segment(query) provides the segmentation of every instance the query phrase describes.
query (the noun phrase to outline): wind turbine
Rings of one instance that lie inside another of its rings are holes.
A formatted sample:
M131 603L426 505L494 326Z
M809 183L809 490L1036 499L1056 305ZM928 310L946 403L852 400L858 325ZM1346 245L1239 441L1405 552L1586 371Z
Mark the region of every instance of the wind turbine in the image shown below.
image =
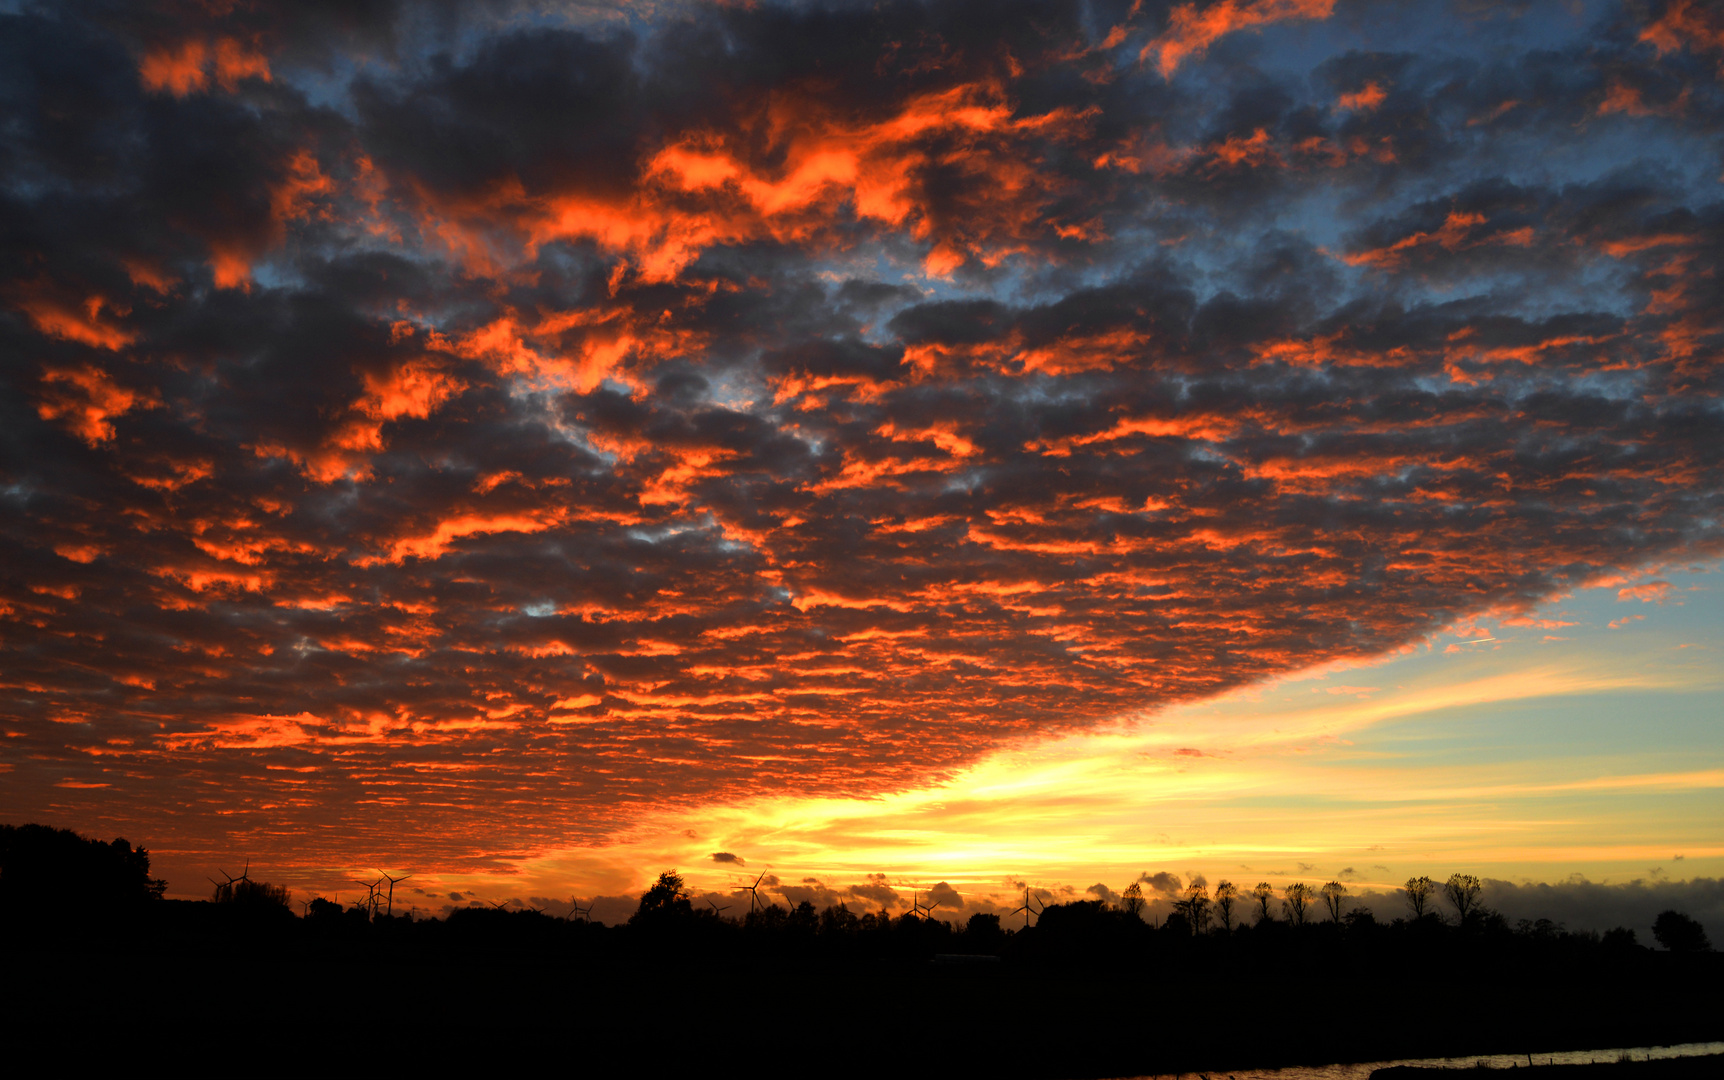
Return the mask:
M1027 885L1024 891L1024 904L1008 913L1008 918L1021 912L1025 914L1025 929L1029 929L1032 911L1031 904L1032 900ZM1033 913L1038 915L1045 909L1045 905L1037 898L1035 902L1036 906Z
M368 896L364 904L368 914L368 918L376 918L376 908L379 904L377 893L382 881L381 877L378 881L368 883L358 879L351 879L354 883L362 885L368 889Z
M757 907L765 907L769 905L760 903L758 895L758 888L765 875L764 870L753 885L738 887L732 891L747 891L751 894L750 915L754 912Z
M249 883L249 859L247 859L244 871L237 877L218 867L218 871L227 879L223 882L217 882L212 878L208 878L216 887L216 897L218 901L232 901L239 898L238 886L242 882Z
M706 901L713 910L716 915L724 910L727 910L729 905L725 905L721 906L716 904L709 896Z
M230 901L236 899L238 895L237 885L242 882L249 882L249 859L246 860L245 868L239 876L235 876L218 867L218 872L222 873L226 880L222 882L215 882L213 878L208 878L216 887L218 900L224 899Z
M392 915L392 904L393 886L397 883L408 879L413 875L409 874L397 878L389 876L386 872L378 871L389 883L388 894L388 909L387 914Z
M578 913L581 917L583 921L591 923L590 917L592 909L592 905L590 904L583 908L571 899L571 914Z
M918 901L919 891L913 889L912 913L926 919L931 919L931 914L933 907L937 906L938 901L932 904L923 904Z

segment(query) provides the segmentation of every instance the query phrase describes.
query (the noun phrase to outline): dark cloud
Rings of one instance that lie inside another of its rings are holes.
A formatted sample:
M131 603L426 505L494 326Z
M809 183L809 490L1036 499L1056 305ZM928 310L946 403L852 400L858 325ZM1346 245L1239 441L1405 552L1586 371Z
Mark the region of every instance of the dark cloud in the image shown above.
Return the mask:
M1107 904L1117 904L1120 900L1120 895L1103 883L1098 883L1086 889L1086 894L1091 895Z
M1152 891L1171 896L1181 893L1185 887L1182 881L1177 875L1164 871L1156 872L1152 874L1146 871L1137 880L1141 883L1147 885Z
M746 865L746 861L741 857L728 852L718 852L708 856L712 861L725 864Z
M895 908L900 902L898 891L888 884L886 874L869 874L862 884L849 886L845 891L848 895L884 909Z
M962 911L965 907L965 900L953 887L943 880L927 891L925 903L935 907L948 916Z

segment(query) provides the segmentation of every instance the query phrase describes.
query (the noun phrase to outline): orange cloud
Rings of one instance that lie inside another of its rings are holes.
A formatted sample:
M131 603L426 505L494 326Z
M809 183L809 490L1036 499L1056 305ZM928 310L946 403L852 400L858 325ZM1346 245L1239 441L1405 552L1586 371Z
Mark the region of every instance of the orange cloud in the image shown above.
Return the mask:
M1168 25L1162 34L1144 47L1139 58L1145 62L1152 53L1156 55L1158 69L1164 77L1170 76L1184 60L1201 57L1210 45L1229 33L1290 19L1326 19L1332 12L1335 0L1222 0L1200 9L1196 2L1179 5L1171 12Z
M1652 44L1660 54L1691 48L1697 51L1724 50L1724 14L1717 6L1689 0L1673 0L1661 16L1643 28L1638 40Z
M138 339L136 333L113 322L103 311L115 311L107 298L99 294L88 295L80 301L72 301L65 291L41 279L12 287L13 304L24 312L39 331L49 336L111 351L120 351ZM130 313L123 310L115 314Z
M1337 107L1346 110L1363 112L1373 110L1385 100L1387 95L1382 86L1375 81L1368 81L1362 88L1356 91L1342 94L1337 98Z
M167 92L175 96L183 97L202 89L208 82L207 66L209 59L209 49L204 41L189 38L176 46L165 46L147 53L139 63L140 79L145 89L152 92Z
M1450 252L1470 249L1486 245L1529 247L1534 239L1532 227L1492 233L1478 230L1488 221L1482 213L1451 210L1440 228L1432 232L1416 232L1385 247L1346 255L1342 259L1349 265L1365 265L1383 269L1394 269L1405 265L1409 255L1421 247L1434 246Z
M115 438L113 420L136 407L152 407L156 402L152 396L120 385L106 372L91 364L65 368L49 368L43 371L41 399L37 406L37 413L43 420L57 420L92 447Z
M269 188L270 217L267 229L259 235L219 235L208 238L213 283L220 289L237 288L250 291L253 261L285 239L290 222L313 214L315 197L333 195L337 189L334 181L323 173L316 157L309 149L299 148L289 153L281 164L282 177Z
M1675 100L1664 105L1653 105L1646 102L1640 90L1618 79L1614 79L1610 82L1606 95L1597 107L1597 114L1601 116L1619 113L1637 117L1660 115L1679 115L1685 107L1687 96L1686 90Z
M1653 602L1662 604L1674 588L1668 581L1656 580L1641 585L1625 587L1618 590L1617 596L1618 600L1638 600L1642 602Z
M139 62L139 78L146 91L182 97L205 90L213 81L228 93L236 92L240 80L253 77L270 82L271 74L267 56L231 37L220 37L211 42L197 38L189 38L175 45L163 46L145 53Z
M420 191L422 227L475 272L497 273L504 253L496 238L499 228L514 233L525 258L556 241L585 240L626 258L612 287L628 272L647 284L673 281L709 247L761 239L798 244L826 234L847 218L905 230L928 247L923 269L942 277L974 257L989 266L1022 249L1023 237L1044 234L1080 239L1093 235L1084 223L1048 220L1043 211L1064 183L1038 167L1021 145L1030 140L1065 140L1083 134L1097 110L1064 108L1018 117L1003 84L983 79L912 97L886 117L866 122L838 116L820 104L818 95L779 91L735 120L736 130L702 130L673 136L643 162L639 186L625 197L574 191L529 192L517 178L504 181L480 198L451 199ZM988 178L976 187L964 220L935 212L917 178L931 166ZM772 165L759 162L760 149L750 133L758 127L773 133ZM934 139L954 140L956 147L937 157L927 144Z
M1600 242L1599 247L1612 257L1621 258L1657 247L1666 246L1681 246L1695 243L1698 239L1694 235L1683 233L1659 233L1650 235Z
M389 561L400 562L409 557L436 559L443 555L454 542L466 536L507 532L535 533L551 528L563 521L566 515L559 507L524 513L489 515L477 513L460 514L441 520L432 530L394 540L390 547ZM360 560L360 565L367 565L378 561L373 559Z

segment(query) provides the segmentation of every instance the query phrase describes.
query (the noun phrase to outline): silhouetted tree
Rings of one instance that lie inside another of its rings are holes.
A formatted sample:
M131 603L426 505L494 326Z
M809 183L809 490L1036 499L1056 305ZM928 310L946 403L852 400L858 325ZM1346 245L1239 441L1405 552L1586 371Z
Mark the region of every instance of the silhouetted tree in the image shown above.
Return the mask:
M1561 936L1563 929L1562 924L1546 918L1540 918L1536 920L1522 919L1517 922L1515 932L1521 936L1547 942L1555 940Z
M1260 882L1252 890L1251 895L1259 908L1259 915L1258 919L1259 923L1272 921L1270 906L1275 896L1274 886L1267 882Z
M893 921L888 909L883 905L877 913L872 912L862 915L859 922L859 929L864 934L875 934L887 931L892 927Z
M1318 891L1321 899L1329 913L1332 922L1339 922L1341 917L1341 906L1346 896L1348 891L1342 883L1333 880L1321 886Z
M1127 887L1122 895L1121 904L1121 909L1132 918L1141 918L1141 913L1145 905L1140 884L1134 881Z
M342 910L339 904L325 898L320 897L312 899L307 908L306 918L322 922L338 920L342 917Z
M1283 889L1284 907L1287 912L1289 920L1296 926L1304 925L1309 907L1314 897L1314 892L1311 887L1301 882L1294 882Z
M789 913L787 917L787 927L794 932L812 936L818 929L818 913L810 901L802 900Z
M1001 948L1005 940L1005 934L998 914L988 913L977 913L970 917L964 928L963 937L966 946L987 951L993 951Z
M1206 885L1194 882L1187 888L1184 899L1175 904L1176 909L1185 916L1193 934L1201 934L1207 931L1210 919L1210 900Z
M1221 921L1223 932L1231 933L1232 910L1238 895L1238 888L1228 880L1223 880L1217 884L1214 901L1217 913Z
M629 919L631 925L644 924L682 916L692 917L693 913L683 878L673 869L662 872L655 883L642 896L637 910Z
M1415 920L1423 919L1429 912L1431 902L1437 890L1436 883L1426 875L1414 878L1409 878L1404 887L1408 903L1412 910Z
M750 911L745 917L744 924L748 929L758 931L779 931L787 925L790 914L784 906L774 903Z
M243 909L291 908L291 893L289 888L243 877L233 881L220 883L215 886L212 901L221 904L230 904Z
M835 938L852 936L858 931L860 924L858 917L842 904L834 904L822 910L819 919L819 930L823 937Z
M1602 936L1601 943L1605 949L1617 952L1626 952L1635 951L1640 949L1635 929L1618 926L1604 932Z
M1709 951L1711 946L1703 927L1699 922L1684 914L1673 910L1666 910L1656 917L1653 927L1653 934L1658 943L1672 953L1693 953Z
M1444 895L1455 909L1461 924L1467 924L1478 914L1482 884L1479 878L1473 875L1457 873L1451 876L1443 887Z

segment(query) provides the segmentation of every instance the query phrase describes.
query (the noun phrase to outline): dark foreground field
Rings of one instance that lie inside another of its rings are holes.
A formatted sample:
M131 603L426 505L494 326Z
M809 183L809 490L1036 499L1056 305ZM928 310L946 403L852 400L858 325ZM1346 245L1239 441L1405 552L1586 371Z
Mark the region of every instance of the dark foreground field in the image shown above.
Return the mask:
M504 913L463 923L318 927L290 916L256 922L204 905L169 905L149 922L40 932L9 927L1 1013L8 1045L56 1048L90 1064L143 1065L189 1073L230 1066L256 1072L304 1071L362 1059L382 1067L487 1068L545 1063L614 1072L812 1071L827 1075L1106 1076L1499 1052L1514 1053L1702 1041L1724 1037L1724 955L1483 950L1449 931L1369 950L1313 926L1250 942L1204 941L1134 950L1115 942L1016 937L993 959L936 962L907 936L895 956L796 946L790 939L609 928Z

